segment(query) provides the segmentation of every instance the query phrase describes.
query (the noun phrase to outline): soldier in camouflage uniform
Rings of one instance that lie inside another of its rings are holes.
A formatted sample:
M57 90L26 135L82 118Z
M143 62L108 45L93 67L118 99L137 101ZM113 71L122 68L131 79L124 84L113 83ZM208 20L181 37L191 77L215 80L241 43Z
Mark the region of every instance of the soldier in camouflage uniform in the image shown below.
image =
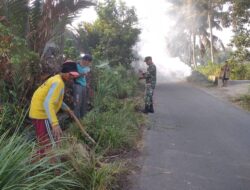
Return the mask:
M146 56L144 61L148 66L147 72L143 73L143 77L146 81L145 94L145 108L144 113L154 113L153 102L153 95L156 83L156 67L152 61L152 57L148 56L147 58Z

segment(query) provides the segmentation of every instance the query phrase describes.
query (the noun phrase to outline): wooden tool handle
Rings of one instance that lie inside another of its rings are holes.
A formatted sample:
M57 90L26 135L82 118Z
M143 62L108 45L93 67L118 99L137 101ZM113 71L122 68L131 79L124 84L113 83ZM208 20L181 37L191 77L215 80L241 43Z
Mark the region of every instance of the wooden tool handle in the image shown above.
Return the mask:
M95 140L86 132L83 126L79 120L74 113L70 110L69 112L68 110L69 113L73 118L77 124L77 125L80 129L83 134L84 135L94 144L96 144Z

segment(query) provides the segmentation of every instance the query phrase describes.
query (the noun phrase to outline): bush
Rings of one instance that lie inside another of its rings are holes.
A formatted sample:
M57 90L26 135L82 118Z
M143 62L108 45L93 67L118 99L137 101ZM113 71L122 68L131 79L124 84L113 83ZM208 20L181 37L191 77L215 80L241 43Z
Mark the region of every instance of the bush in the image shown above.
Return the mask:
M235 63L237 62L230 60L232 61L229 61L230 68L231 70L230 75L230 79L235 80L250 80L250 63ZM208 77L210 75L219 76L221 68L224 65L222 64L213 64L209 63L208 65L203 65L198 67L197 70L199 72L203 74Z
M24 121L28 111L26 107L22 107L18 105L9 103L6 103L2 105L2 107L0 111L0 135L1 135L7 131L9 131L9 135L11 134L18 129L24 124Z
M238 63L231 61L230 64L231 69L231 73L230 78L234 80L250 80L250 63L246 64L248 63L242 64L244 63Z
M207 65L204 65L198 66L197 71L208 77L210 75L219 76L221 67L222 66L218 64L214 64L209 62Z

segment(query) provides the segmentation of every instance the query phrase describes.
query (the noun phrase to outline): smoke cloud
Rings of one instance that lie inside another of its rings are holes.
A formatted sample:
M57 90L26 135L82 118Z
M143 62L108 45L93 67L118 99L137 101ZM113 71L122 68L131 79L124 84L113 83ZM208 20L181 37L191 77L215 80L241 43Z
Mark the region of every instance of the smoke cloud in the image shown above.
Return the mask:
M170 82L183 80L191 74L191 68L182 62L176 57L174 58L169 56L167 49L167 42L166 37L170 36L175 30L174 26L174 22L167 16L167 12L172 6L164 0L159 0L155 3L151 1L131 0L126 0L127 4L136 8L139 21L139 25L142 30L142 32L140 36L140 40L136 47L141 57L152 56L153 60L157 67L158 74L157 78L159 82ZM143 62L138 65L142 66Z

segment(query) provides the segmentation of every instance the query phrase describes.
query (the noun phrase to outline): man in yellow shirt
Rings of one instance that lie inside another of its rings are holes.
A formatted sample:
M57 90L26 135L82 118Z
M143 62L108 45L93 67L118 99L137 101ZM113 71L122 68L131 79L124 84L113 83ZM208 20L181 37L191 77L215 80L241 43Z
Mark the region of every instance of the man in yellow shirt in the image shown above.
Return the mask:
M51 77L40 86L34 93L32 98L30 107L29 116L32 120L32 122L36 129L36 135L38 143L41 148L38 153L42 155L46 153L47 149L59 142L62 133L57 116L56 115L61 108L67 111L71 111L67 105L63 103L65 83L63 82L69 81L75 78L79 77L79 73L77 71L76 63L72 61L68 61L63 64L61 73Z

